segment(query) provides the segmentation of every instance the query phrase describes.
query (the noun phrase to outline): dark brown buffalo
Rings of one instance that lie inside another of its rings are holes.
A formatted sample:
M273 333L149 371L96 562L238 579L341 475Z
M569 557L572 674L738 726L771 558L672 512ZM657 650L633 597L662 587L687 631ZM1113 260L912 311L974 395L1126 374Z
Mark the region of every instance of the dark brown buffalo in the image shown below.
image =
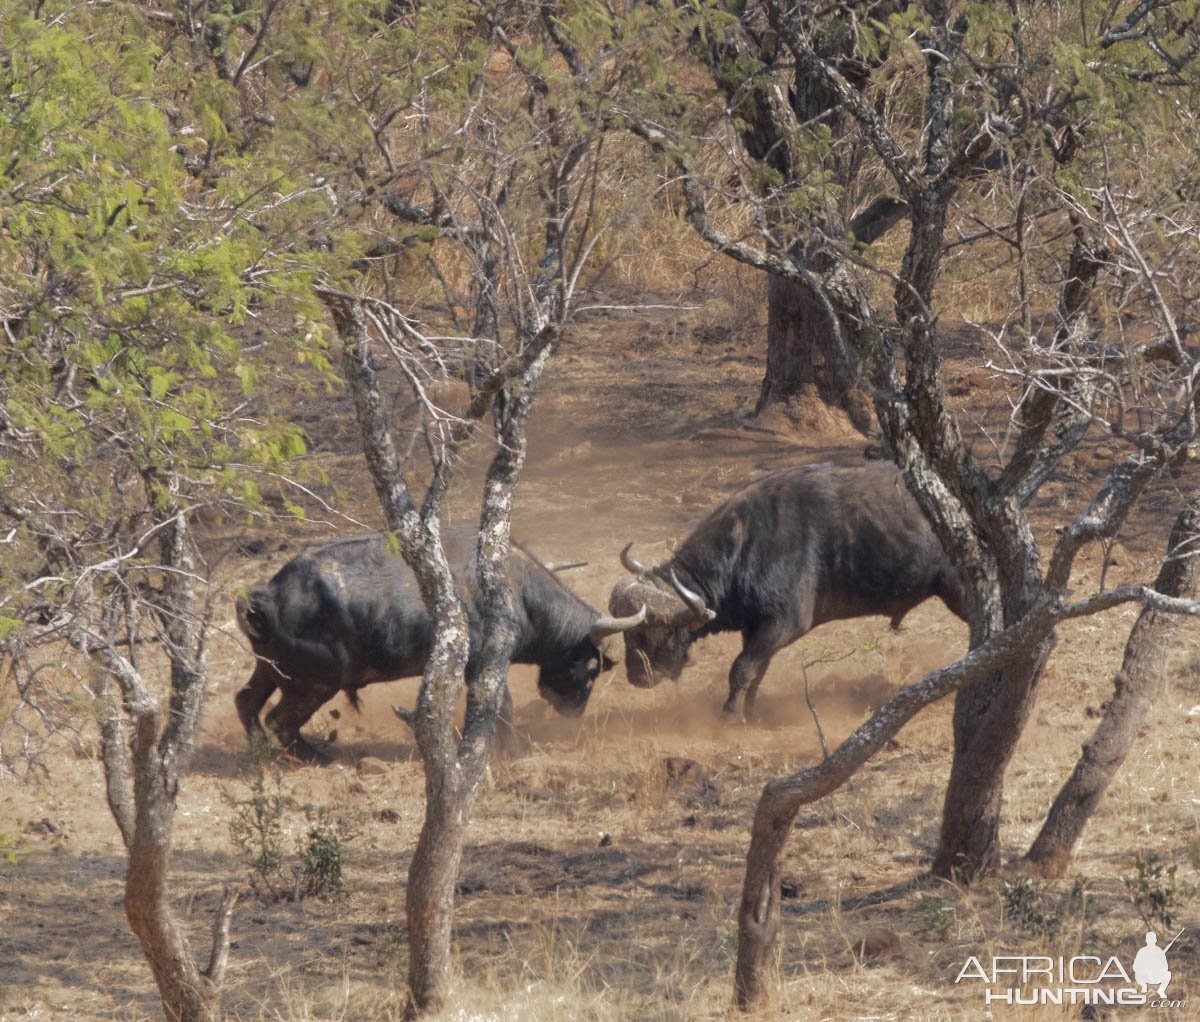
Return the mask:
M622 564L637 577L616 584L610 597L610 613L621 614L644 605L648 612L644 623L625 632L627 675L634 686L652 687L664 677L679 678L692 641L722 631L741 631L744 647L731 666L725 712L737 713L739 696L745 692L745 714L752 714L757 689L774 655L822 622L868 615L888 615L895 628L907 612L930 596L939 596L954 613L965 619L963 586L894 464L879 462L856 468L835 468L828 465L794 467L766 475L734 495L699 524L670 560L650 570L629 557L630 543L621 554Z
M357 690L370 683L422 675L432 645L433 628L413 574L399 554L389 552L381 535L367 535L308 550L286 563L266 585L254 587L236 601L237 620L258 658L253 674L235 698L239 718L249 735L264 733L258 716L276 688L281 692L280 702L267 713L266 722L284 748L303 758L319 759L321 754L301 737L300 729L320 706L342 691L357 705ZM515 550L507 560L517 636L512 662L538 665L538 692L564 716L582 714L599 671L614 664L600 649L604 639L643 620L635 615L621 622L607 617L569 591L549 570L523 553ZM472 650L479 650L481 617L474 556L476 533L466 527L446 530L444 545L469 615ZM466 674L468 684L476 677L478 663L469 659ZM506 690L504 712L506 719L512 703Z

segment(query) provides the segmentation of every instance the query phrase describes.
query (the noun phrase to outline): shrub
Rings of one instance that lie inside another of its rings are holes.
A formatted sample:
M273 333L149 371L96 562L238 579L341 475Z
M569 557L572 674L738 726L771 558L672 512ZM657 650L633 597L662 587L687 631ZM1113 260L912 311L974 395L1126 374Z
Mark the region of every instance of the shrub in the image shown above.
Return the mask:
M950 901L938 895L924 894L917 899L916 907L922 918L921 931L924 935L942 940L947 938L955 918L954 907Z
M281 775L273 763L256 760L248 783L249 791L247 797L238 800L226 794L226 800L235 813L229 824L230 837L249 870L249 881L252 888L259 896L281 897L288 886L283 871L283 816L289 800L281 791ZM251 754L255 758L255 747L252 741Z
M336 823L332 822L322 815L315 825L309 828L306 838L302 840L299 851L300 863L300 880L304 893L330 900L340 897L345 893L344 869L346 857L346 836Z
M1070 890L1060 896L1052 908L1048 903L1052 895L1045 884L1024 874L1020 874L1013 879L1002 881L1000 894L1005 918L1020 930L1053 938L1063 934L1072 923L1085 928L1091 904L1089 882L1081 878L1075 880Z
M1136 876L1121 875L1120 880L1125 887L1136 910L1150 929L1170 929L1180 908L1196 894L1195 886L1179 882L1177 875L1177 864L1165 864L1154 851L1144 857L1139 854L1135 856Z

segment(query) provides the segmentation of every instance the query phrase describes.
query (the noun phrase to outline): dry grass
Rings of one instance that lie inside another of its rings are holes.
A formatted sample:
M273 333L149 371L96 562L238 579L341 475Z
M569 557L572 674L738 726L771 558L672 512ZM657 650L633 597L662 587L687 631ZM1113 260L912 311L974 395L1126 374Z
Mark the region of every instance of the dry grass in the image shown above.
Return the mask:
M804 702L799 668L824 647L845 652L878 637L878 651L810 669L814 699L831 743L840 740L896 687L957 654L965 631L939 604L915 610L898 636L876 619L829 625L778 657L762 689L763 726L729 727L718 714L737 637L707 638L681 683L642 692L627 685L620 671L600 680L587 714L576 722L556 717L536 698L530 671L513 672L518 722L535 742L531 757L495 766L473 822L458 897L452 1005L441 1017L456 1020L714 1020L730 1018L737 910L750 819L763 784L820 756L815 727ZM1078 877L1090 882L1092 909L1051 936L1022 927L1006 908L1001 876L965 891L944 885L911 886L929 870L949 763L950 705L930 707L844 789L801 812L787 850L777 1003L754 1019L982 1019L986 1008L980 988L952 982L968 956L1086 952L1131 959L1144 926L1119 878L1152 852L1178 866L1180 880L1200 884L1187 856L1200 837L1200 715L1200 629L1188 624L1171 659L1169 689L1089 828L1070 876L1031 895L1032 908L1052 917ZM592 349L572 350L541 401L516 526L546 558L583 557L591 562L568 581L598 606L617 575L616 551L632 538L644 560L660 558L702 513L744 480L791 460L858 459L856 449L688 440L705 427L729 422L753 400L762 366L732 325L719 346L704 339L712 317L667 314L606 319ZM290 851L310 812L344 814L353 825L343 901L243 902L236 913L227 1002L230 1018L250 1022L396 1019L404 1001L404 878L421 819L423 779L410 734L390 715L390 702L412 704L415 682L365 689L363 716L330 705L313 722L314 733L338 728L342 762L330 768L295 767L283 774ZM0 1020L153 1019L160 1013L152 982L120 910L124 856L105 806L94 746L62 741L47 758L50 774L0 785L0 830L17 834L29 853L14 866L0 861ZM1132 611L1065 625L1035 713L1009 772L1004 827L1006 859L1015 861L1028 845L1109 693ZM212 660L217 684L177 820L175 874L179 913L200 947L222 883L246 875L230 843L228 792L238 795L248 763L230 700L251 666L227 612ZM1112 586L1143 570L1161 548L1170 519L1151 499L1150 510L1131 521ZM231 591L267 576L310 536L264 532L260 554L230 556L223 584ZM374 521L360 469L349 455L336 455L345 510ZM1170 956L1182 995L1200 984L1200 941L1181 940ZM1005 1020L1068 1018L1065 1008L997 1010ZM1180 898L1179 924L1200 932L1199 897ZM465 487L450 498L462 518L474 513L474 492ZM1099 559L1081 564L1079 590L1096 584ZM232 524L209 539L230 548L245 537ZM387 764L378 776L355 770L365 755ZM1062 510L1053 502L1039 505L1048 530ZM1175 1021L1198 1017L1190 1006L1157 1014ZM1071 507L1080 491L1064 484L1057 500ZM350 413L330 398L328 418Z
M496 766L475 820L460 887L450 1020L712 1020L738 1017L729 1005L738 895L749 816L763 781L810 759L814 740L800 713L795 723L718 740L671 712L679 697L661 689L613 705L609 688L596 715L576 725L542 716L524 678L518 711L540 737L532 757ZM981 989L952 983L967 955L1117 953L1128 964L1142 928L1118 877L1133 870L1134 856L1157 851L1188 873L1187 844L1198 839L1194 807L1199 799L1190 683L1177 683L1154 734L1142 743L1090 829L1074 872L1092 883L1092 910L1048 936L1007 916L999 876L966 891L945 884L903 889L927 869L947 761L943 746L949 707L934 707L845 789L802 812L787 853L784 925L778 958L779 998L759 1019L951 1019L983 1017ZM352 892L346 902L246 903L238 911L229 998L230 1018L268 1022L399 1018L406 961L401 925L404 873L419 819L420 770L401 746L386 775L358 777L352 769L296 768L283 777L299 826L302 807L313 801L352 810L363 823L347 870ZM87 805L97 792L94 762L64 760L43 790L39 809L10 789L2 804L19 822L40 811L65 824L62 835L29 835L34 852L0 883L7 916L33 928L10 961L0 1019L59 1018L156 1018L152 989L119 914L120 857L103 815ZM1008 848L1019 852L1075 753L1050 739L1073 708L1104 695L1104 678L1084 679L1081 691L1060 674L1018 752L1005 814ZM221 832L229 820L215 789L239 784L200 773L188 785L181 807L177 872L181 911L199 941L222 878L239 873ZM350 728L348 754L382 751L387 694L369 690L365 718ZM825 678L814 693L835 739L854 722L833 712L837 678ZM1171 956L1184 991L1200 972L1194 943ZM1075 877L1041 890L1033 904L1049 916L1058 911ZM210 722L207 741L243 763L225 720ZM1003 1018L1053 1019L1079 1016L1043 1008ZM710 704L720 687L700 684L691 695ZM1181 925L1195 919L1195 899L1182 905Z

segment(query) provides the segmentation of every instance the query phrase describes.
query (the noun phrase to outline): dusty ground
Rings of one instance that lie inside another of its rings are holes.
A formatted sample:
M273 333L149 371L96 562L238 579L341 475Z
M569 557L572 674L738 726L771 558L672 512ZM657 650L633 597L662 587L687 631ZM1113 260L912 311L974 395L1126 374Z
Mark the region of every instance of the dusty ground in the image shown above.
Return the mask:
M752 811L762 784L821 755L814 724L803 697L801 668L826 653L850 658L809 669L814 699L830 742L841 739L896 688L964 649L965 628L937 602L921 606L894 635L879 618L826 626L777 658L762 690L763 727L729 727L718 715L736 636L706 639L680 684L635 691L619 669L601 680L586 715L577 722L556 717L536 696L529 671L512 672L518 722L535 742L532 756L494 768L464 861L456 926L456 1002L449 1019L713 1019L729 1017L736 906ZM1000 877L965 892L944 885L909 889L929 868L949 764L950 702L929 708L846 788L802 813L788 851L780 999L768 1018L958 1019L986 1017L981 983L953 982L967 956L1087 953L1131 962L1145 929L1120 879L1151 853L1178 867L1174 928L1189 928L1172 950L1172 997L1186 1003L1147 1014L1172 1020L1200 1017L1200 901L1183 889L1200 881L1187 855L1200 843L1200 714L1200 632L1188 625L1171 657L1169 690L1086 835L1070 880L1035 891L1022 904L1062 923L1050 934L1003 902ZM827 425L796 438L739 430L739 415L753 404L763 365L737 333L684 313L615 314L590 324L558 360L536 413L514 531L547 559L588 558L568 583L599 607L621 572L616 554L631 539L640 560L655 561L725 494L767 469L802 461L858 462L863 445ZM405 874L420 822L422 778L411 737L389 711L390 702L412 703L416 682L368 688L361 717L335 702L313 720L316 734L339 731L333 767L289 767L281 776L289 852L322 812L346 833L348 894L343 900L270 901L246 895L236 914L227 1008L236 1019L370 1019L396 1017L405 966L403 915ZM62 741L45 774L0 780L0 830L18 834L23 855L0 866L0 1020L159 1018L153 985L121 912L124 857L104 799L93 740ZM227 603L211 663L215 685L191 777L180 799L174 860L180 912L201 946L223 884L247 876L230 837L231 801L246 800L251 766L230 700L252 667ZM1023 853L1096 720L1136 611L1126 608L1064 628L1032 722L1009 772L1004 837L1009 858ZM353 452L353 425L347 402L333 397L310 417L317 459L338 486L338 508L369 525L378 521L366 476ZM266 578L324 527L249 532L230 524L214 528L208 540L228 591ZM1170 523L1172 491L1187 479L1161 486L1124 534L1107 581L1152 575ZM1098 461L1089 447L1039 499L1039 524L1048 530L1094 488ZM955 396L968 420L994 426L998 395L983 403L965 343ZM1092 899L1083 919L1059 908L1077 878L1087 881ZM1080 1008L996 1009L1002 1018L1079 1018ZM1102 558L1092 550L1080 565L1079 590L1095 585ZM466 485L455 494L451 515L474 517L475 492Z

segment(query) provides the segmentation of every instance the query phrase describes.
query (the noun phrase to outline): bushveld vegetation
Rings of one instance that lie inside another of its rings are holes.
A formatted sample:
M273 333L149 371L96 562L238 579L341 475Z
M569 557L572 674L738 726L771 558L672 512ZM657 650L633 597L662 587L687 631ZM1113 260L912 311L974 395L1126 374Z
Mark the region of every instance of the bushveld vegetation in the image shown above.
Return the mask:
M608 990L587 968L602 933L549 928L508 951L540 978L565 972L580 1015L678 1017L723 1011L729 997L672 986L672 973L732 975L740 1008L769 1004L778 970L786 849L803 806L844 786L927 703L956 692L951 764L929 868L947 893L909 893L915 934L988 937L968 889L1003 867L1004 781L1059 634L1074 620L1130 603L1141 607L1099 726L1023 858L1022 870L1056 880L1067 872L1085 826L1162 696L1167 656L1180 614L1194 614L1196 508L1186 478L1198 431L1194 308L1200 252L1196 4L1190 2L741 4L439 3L269 0L26 4L0 0L0 398L0 630L6 649L0 768L17 778L52 773L66 736L95 734L107 801L129 860L123 907L171 1019L219 1018L239 891L232 882L210 899L211 947L203 957L172 893L172 837L212 680L209 659L225 598L213 523L280 530L314 519L350 529L364 516L392 533L440 627L410 722L422 769L424 819L406 868L405 927L387 936L398 997L343 1013L452 1011L454 907L480 794L520 795L516 780L488 778L512 639L503 564L539 390L564 351L597 339L599 318L680 303L719 259L727 304L688 319L689 334L744 310L747 292L766 306L765 362L752 426L798 446L831 428L894 459L970 583L968 654L901 691L819 762L764 764L734 799L748 823L752 789L778 771L757 806L738 920L701 891L678 955L659 966L679 1015ZM471 486L485 614L480 678L463 693L469 633L440 540L442 513ZM379 502L369 514L332 484L298 411L344 389L354 400L354 438ZM1120 586L1071 573L1087 544L1110 544L1152 491L1175 531ZM1087 894L1056 897L1027 877L1003 888L1004 913L1043 939L1087 938ZM1193 889L1153 852L1129 848L1129 898L1145 918L1173 922ZM251 801L236 801L252 870L278 877L289 852L261 768ZM318 817L299 836L299 875L314 893L341 894L345 830ZM666 805L669 773L652 761L631 782L639 808ZM844 932L855 976L889 944ZM5 874L21 878L26 848L0 825ZM1064 476L1079 484L1075 499L1047 510L1048 492ZM400 394L411 410L412 445L397 436ZM629 360L618 385L636 390L643 369ZM982 400L951 402L955 386Z

